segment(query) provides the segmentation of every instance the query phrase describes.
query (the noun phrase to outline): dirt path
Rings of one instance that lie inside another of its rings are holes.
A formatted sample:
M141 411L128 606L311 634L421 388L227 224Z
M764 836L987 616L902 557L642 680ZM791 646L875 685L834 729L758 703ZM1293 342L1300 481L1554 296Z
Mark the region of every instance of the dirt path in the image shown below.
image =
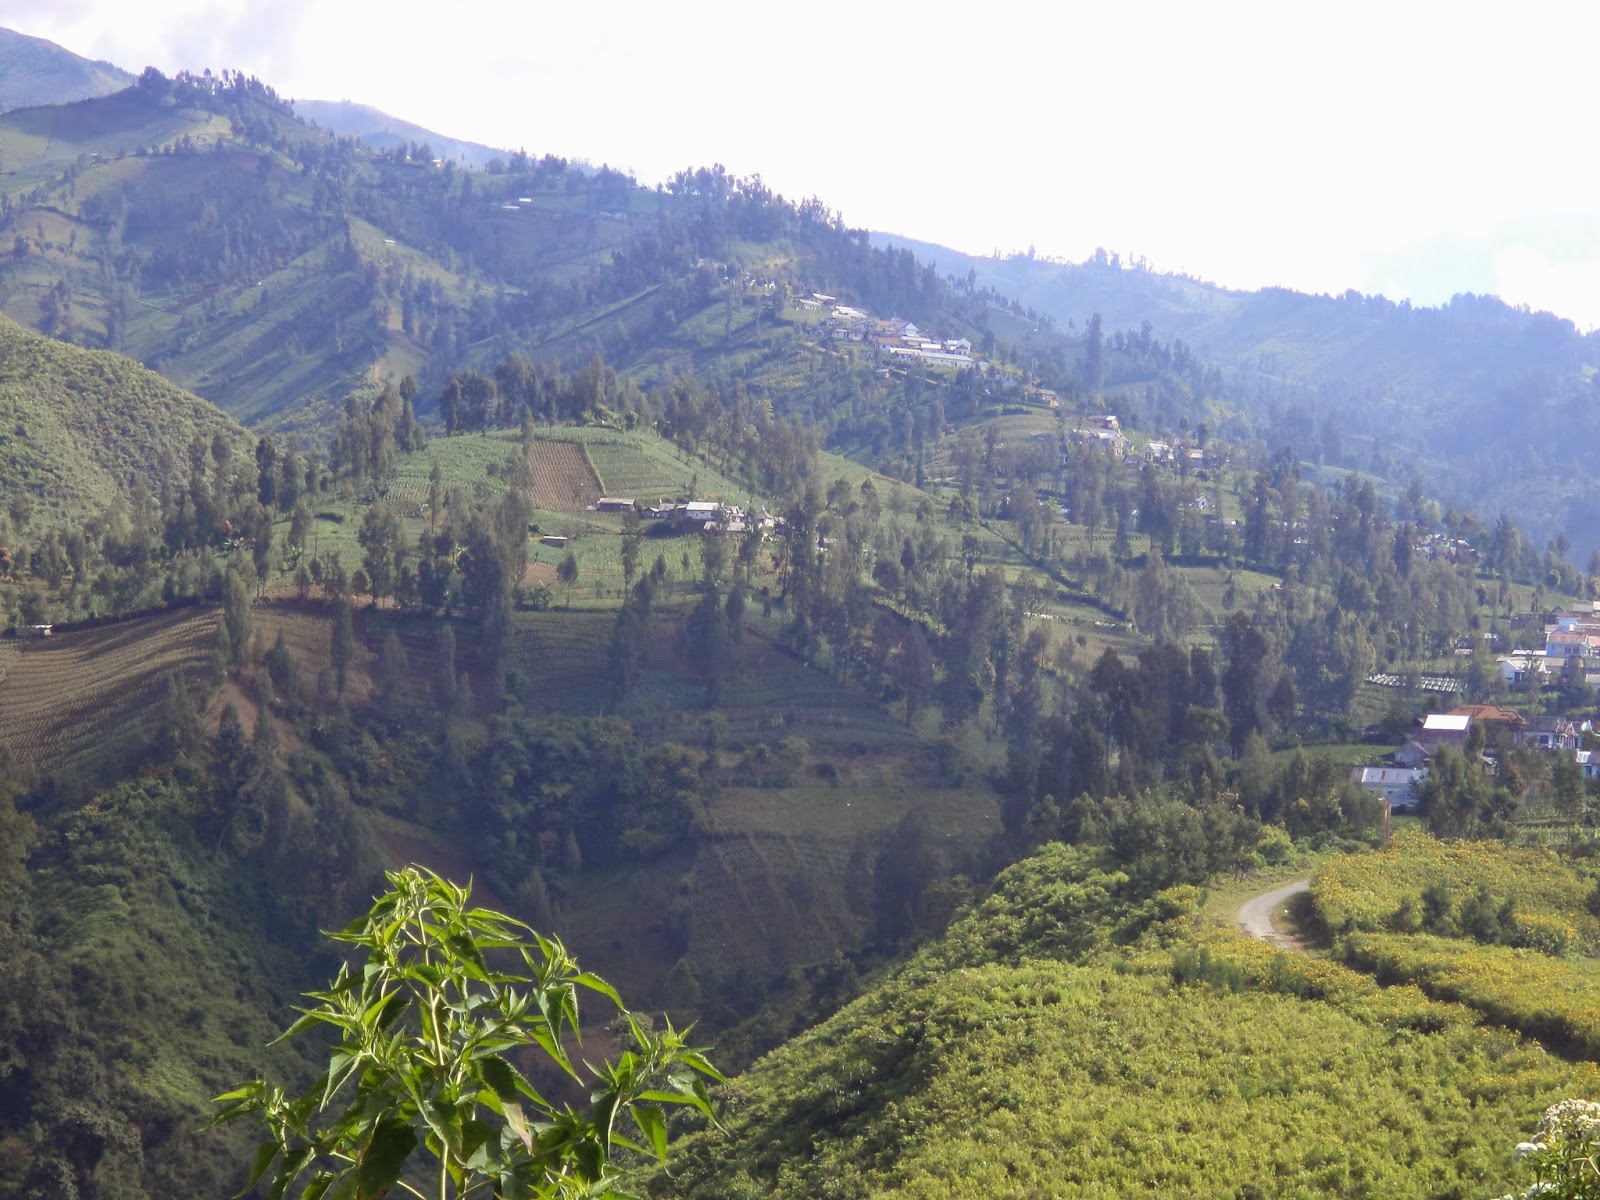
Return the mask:
M1302 879L1277 888L1252 898L1244 903L1239 910L1237 920L1239 929L1248 936L1265 941L1279 950L1303 953L1305 948L1298 938L1278 926L1273 919L1273 913L1291 897L1309 889L1309 879Z

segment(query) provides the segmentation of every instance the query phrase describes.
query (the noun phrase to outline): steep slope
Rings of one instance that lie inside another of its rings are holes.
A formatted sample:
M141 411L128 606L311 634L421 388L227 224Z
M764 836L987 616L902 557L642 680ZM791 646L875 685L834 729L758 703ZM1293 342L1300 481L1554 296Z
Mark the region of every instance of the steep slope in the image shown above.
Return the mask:
M164 471L185 460L185 449L198 438L209 456L213 439L220 437L238 449L248 435L217 409L122 355L68 346L31 332L0 315L0 507L11 508L17 497L27 497L32 522L40 526L55 518L76 519L102 510L117 496L127 497L135 486L157 491Z
M335 134L356 137L374 151L389 151L419 144L430 147L434 156L449 159L468 167L481 169L497 158L503 162L510 157L509 152L478 143L449 137L381 111L371 106L347 100L335 101L295 100L295 110L298 115Z
M56 105L108 94L125 88L133 82L132 76L109 63L85 59L47 40L0 28L0 111L42 105Z

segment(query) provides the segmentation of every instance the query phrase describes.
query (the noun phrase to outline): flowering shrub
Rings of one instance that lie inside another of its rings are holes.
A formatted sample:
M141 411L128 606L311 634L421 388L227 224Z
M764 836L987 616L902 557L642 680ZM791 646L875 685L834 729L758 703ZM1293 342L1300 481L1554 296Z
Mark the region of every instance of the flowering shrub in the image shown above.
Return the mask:
M1570 1046L1587 1055L1600 1055L1600 963L1593 960L1557 960L1538 953L1422 935L1353 934L1345 942L1345 959L1351 966L1374 973L1381 983L1411 982L1436 999L1464 1003L1493 1021L1534 1037Z
M1384 851L1342 857L1329 864L1314 880L1312 894L1317 916L1330 933L1338 937L1356 931L1412 932L1425 924L1432 932L1473 933L1457 927L1466 908L1482 888L1496 908L1509 904L1506 923L1515 927L1496 938L1552 955L1600 951L1600 921L1586 909L1586 900L1595 887L1593 877L1550 850L1510 847L1496 841L1442 842L1420 832L1406 831L1397 834ZM1442 911L1429 912L1430 897Z
M1535 1175L1534 1181L1521 1196L1528 1200L1600 1200L1600 1104L1587 1100L1567 1099L1550 1106L1544 1113L1533 1140L1519 1143L1513 1157Z

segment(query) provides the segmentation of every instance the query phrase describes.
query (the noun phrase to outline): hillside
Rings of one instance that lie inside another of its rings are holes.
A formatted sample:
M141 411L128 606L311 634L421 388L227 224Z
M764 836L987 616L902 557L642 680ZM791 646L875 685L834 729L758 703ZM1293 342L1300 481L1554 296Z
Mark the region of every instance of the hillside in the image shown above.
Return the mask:
M1199 359L1221 365L1230 376L1229 394L1273 446L1292 445L1306 460L1371 472L1403 486L1413 476L1448 503L1465 504L1487 514L1504 511L1544 536L1563 530L1588 553L1600 496L1593 481L1600 464L1590 438L1575 435L1593 401L1600 335L1580 335L1566 319L1511 308L1492 297L1460 296L1435 309L1350 293L1338 297L1307 295L1275 287L1247 293L1102 258L1071 265L1019 256L978 258L894 235L874 234L874 243L909 249L943 273L994 290L1060 322L1084 328L1097 312L1106 330L1138 332L1146 322L1157 339L1182 341Z
M25 500L28 515L20 523L37 531L53 523L102 514L118 497L127 502L137 486L152 495L177 474L190 445L198 438L207 457L216 438L242 449L245 432L210 404L178 389L155 373L120 355L70 346L29 331L0 314L0 506L10 512L13 527L19 524L14 503Z
M370 106L347 100L334 101L297 99L294 103L295 114L337 135L354 137L375 151L390 151L420 144L431 148L433 156L452 160L469 168L482 169L498 158L503 166L511 152L472 142L452 138L388 114Z
M303 427L329 424L346 398L412 374L423 387L418 409L426 414L450 370L491 363L509 350L576 368L600 354L659 382L687 369L729 380L759 364L791 393L827 359L774 340L784 296L832 287L883 316L900 315L977 343L991 319L1005 333L1009 315L958 298L908 257L874 252L818 204L792 205L760 185L715 171L685 172L663 189L645 190L620 173L515 152L493 175L410 158L415 142L377 151L297 120L291 107L259 80L224 76L143 77L139 86L103 99L0 116L0 193L9 207L0 222L0 307L20 323L63 340L124 351L248 423Z
M0 113L13 109L44 105L65 104L118 91L130 85L134 77L109 63L87 60L49 41L0 28Z
M1339 967L1280 955L1228 935L1193 933L1192 888L1148 895L1092 855L1057 845L1001 873L989 898L900 970L840 1013L762 1060L728 1089L726 1133L701 1133L658 1194L704 1200L765 1195L779 1198L1114 1195L1351 1197L1496 1195L1516 1179L1508 1148L1547 1102L1592 1091L1600 1079L1592 1063L1567 1064L1504 1034L1477 1028L1465 1010L1427 1000L1413 988L1382 989Z

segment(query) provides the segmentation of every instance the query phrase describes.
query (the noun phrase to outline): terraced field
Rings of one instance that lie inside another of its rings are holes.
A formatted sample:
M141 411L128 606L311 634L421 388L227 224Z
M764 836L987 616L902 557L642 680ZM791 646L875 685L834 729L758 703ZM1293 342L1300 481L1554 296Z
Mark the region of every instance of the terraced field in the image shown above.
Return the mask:
M581 512L593 505L601 494L600 483L581 445L573 442L538 439L531 450L532 501L535 508L559 512Z
M203 695L217 619L216 610L190 608L87 631L59 633L45 640L13 642L0 658L0 744L38 772L69 772L105 758L108 749L132 749L154 732L153 721L170 673L181 675L197 702Z

